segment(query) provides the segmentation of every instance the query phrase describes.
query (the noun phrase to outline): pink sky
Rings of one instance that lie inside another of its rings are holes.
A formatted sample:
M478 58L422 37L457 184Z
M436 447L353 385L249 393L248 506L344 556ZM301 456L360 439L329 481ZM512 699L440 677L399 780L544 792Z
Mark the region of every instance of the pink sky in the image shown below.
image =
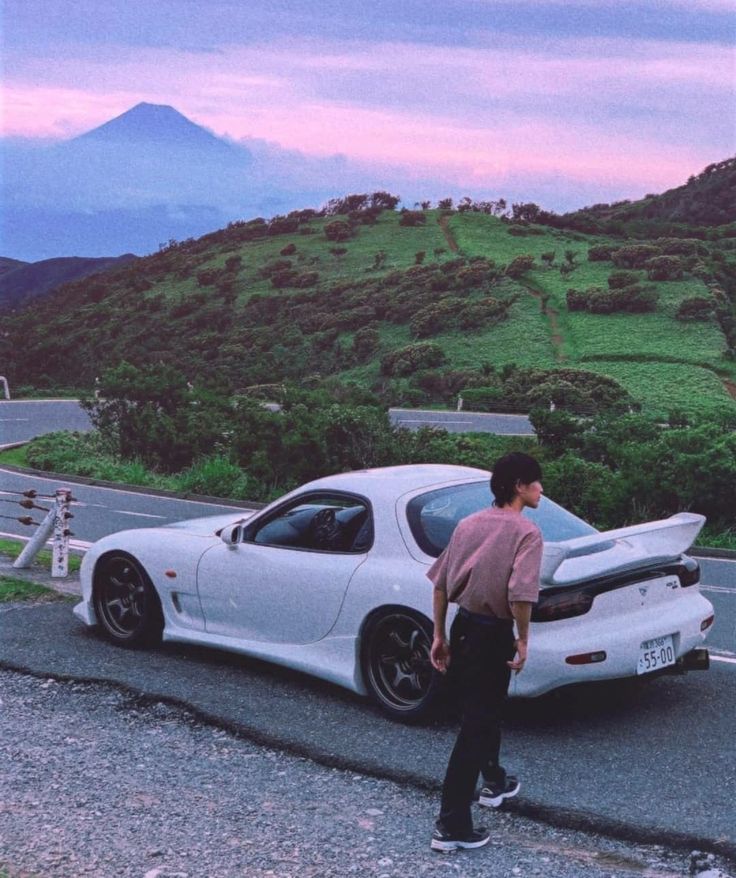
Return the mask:
M27 52L11 57L4 87L4 135L31 138L66 138L93 128L141 101L171 104L199 124L235 139L259 138L315 156L341 154L358 162L405 167L408 176L429 176L457 185L502 185L507 176L560 177L600 184L602 192L641 194L679 184L708 163L725 157L733 148L733 125L727 119L733 111L733 49L720 43L589 36L550 40L538 36L522 39L478 32L472 47L403 41L281 37L248 45L223 40L214 51L190 51L169 46L136 46L69 43L52 65L43 53ZM724 8L720 0L700 0L705 8Z

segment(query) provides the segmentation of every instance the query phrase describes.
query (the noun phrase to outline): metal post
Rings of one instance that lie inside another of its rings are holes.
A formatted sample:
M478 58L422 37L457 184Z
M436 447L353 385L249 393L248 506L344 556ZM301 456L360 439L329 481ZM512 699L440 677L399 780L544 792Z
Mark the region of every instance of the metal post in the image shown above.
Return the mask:
M69 488L56 489L54 505L13 564L13 568L22 568L29 567L35 557L45 544L49 537L53 534L52 547L52 569L51 573L53 578L64 578L68 573L69 537L68 521L72 516L68 509L73 496Z
M52 554L52 578L62 578L68 575L69 538L68 518L70 517L69 506L71 499L71 490L63 488L55 491L55 509L53 545Z
M10 400L10 393L8 383L6 378L0 375L0 383L2 383L4 389L4 393L5 399Z
M22 568L29 567L37 554L43 547L45 543L53 531L56 517L56 508L52 508L48 513L13 564L13 568Z
M461 395L458 395L457 404L457 410L458 412L462 410L463 408L463 399Z

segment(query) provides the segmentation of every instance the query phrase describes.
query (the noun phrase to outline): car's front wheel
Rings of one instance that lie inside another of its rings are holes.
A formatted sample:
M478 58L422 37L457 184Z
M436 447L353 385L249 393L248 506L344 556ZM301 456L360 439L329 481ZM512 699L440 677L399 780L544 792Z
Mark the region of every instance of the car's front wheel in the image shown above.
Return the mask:
M108 639L121 646L130 647L153 645L159 641L163 627L163 616L159 598L148 576L137 561L125 554L114 554L102 559L95 574L94 595L94 608L101 627Z
M432 627L428 619L420 614L406 608L386 608L369 619L365 627L362 639L361 662L364 681L372 698L384 712L395 719L407 722L425 719L435 706L442 679L433 670L430 659Z

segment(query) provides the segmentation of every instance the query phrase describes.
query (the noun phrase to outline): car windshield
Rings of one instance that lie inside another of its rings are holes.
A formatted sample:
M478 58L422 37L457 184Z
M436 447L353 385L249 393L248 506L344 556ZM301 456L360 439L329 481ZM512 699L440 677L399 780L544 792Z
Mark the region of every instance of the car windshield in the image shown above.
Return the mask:
M407 518L412 533L419 547L428 555L437 557L447 545L458 522L469 515L488 507L492 502L493 498L487 481L483 481L437 489L415 497L407 504ZM597 533L595 528L547 498L543 497L537 509L525 509L523 513L539 527L546 542L556 542Z

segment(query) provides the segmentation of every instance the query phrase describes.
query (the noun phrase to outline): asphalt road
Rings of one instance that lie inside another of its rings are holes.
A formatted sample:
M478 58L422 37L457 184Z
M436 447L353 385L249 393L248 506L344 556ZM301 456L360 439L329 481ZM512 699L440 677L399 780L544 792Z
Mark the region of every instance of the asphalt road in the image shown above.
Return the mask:
M36 436L60 430L90 430L90 423L87 415L75 400L0 400L0 448L18 442L26 441Z
M704 593L716 606L717 620L709 643L719 653L709 672L568 689L540 699L511 703L505 762L525 777L525 797L513 805L519 812L566 825L586 826L641 839L665 838L694 846L704 844L736 854L736 770L731 743L736 722L736 562L703 561ZM386 721L367 703L335 687L269 665L208 650L166 646L154 653L127 652L107 645L74 621L68 605L49 605L0 615L0 664L50 676L113 681L137 691L180 702L255 739L333 764L436 789L454 733L451 723L409 729ZM230 509L237 516L239 509L81 485L73 488L78 499L73 526L78 539L86 542L120 528L147 526ZM54 482L0 470L0 499L34 485L44 492L58 486ZM23 527L3 519L3 530L19 534ZM11 512L13 506L3 503L1 513Z
M0 401L0 446L30 439L37 435L60 430L90 430L89 418L75 400ZM422 426L434 426L452 432L485 432L516 435L532 435L533 431L526 415L403 409L393 408L388 410L390 419L395 425L416 429Z
M516 414L492 414L467 411L446 411L390 408L388 413L393 424L415 430L423 426L430 426L440 428L452 433L480 432L510 435L533 435L534 432L527 416Z
M733 668L717 664L707 673L570 688L535 700L510 702L503 762L523 778L524 794L510 804L512 811L557 825L584 828L641 841L712 849L736 858L736 773L731 742L736 720ZM408 727L387 720L367 702L337 687L258 661L206 649L165 645L156 651L130 651L114 647L83 627L71 614L71 605L55 603L0 613L0 666L53 678L112 682L148 698L186 705L202 717L269 745L328 764L437 791L454 737L454 724L446 719L430 725Z

